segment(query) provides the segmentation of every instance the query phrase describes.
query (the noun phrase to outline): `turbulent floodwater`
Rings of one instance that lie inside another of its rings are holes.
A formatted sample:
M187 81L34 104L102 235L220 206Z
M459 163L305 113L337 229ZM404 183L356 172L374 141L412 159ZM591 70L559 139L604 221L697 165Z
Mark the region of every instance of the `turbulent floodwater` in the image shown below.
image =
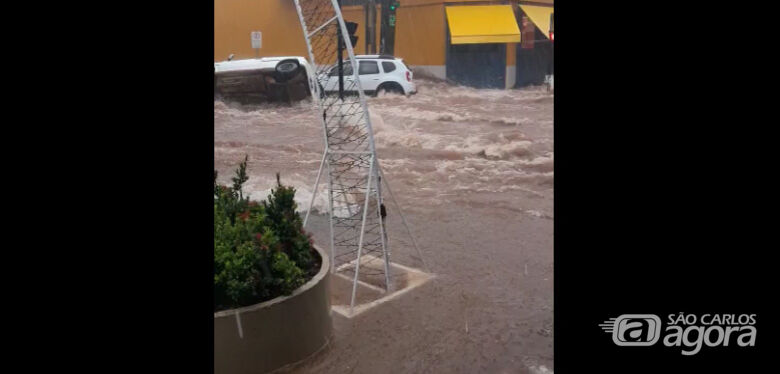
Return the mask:
M390 95L369 99L378 157L382 167L420 245L426 263L437 278L413 292L351 320L334 316L335 337L327 350L295 371L312 372L543 372L553 369L553 183L554 177L553 94L542 88L519 90L481 90L418 79L418 94L408 97ZM323 131L310 102L301 102L291 106L272 104L245 106L215 101L215 166L223 183L227 183L238 163L248 154L250 179L245 188L255 199L264 199L275 182L275 173L280 172L283 184L296 186L300 210L307 209L323 150ZM420 268L420 262L402 239L394 204L389 205L388 227L396 261ZM327 243L328 234L326 217L314 215L309 228L318 242ZM326 213L326 192L321 189L315 199L315 213Z

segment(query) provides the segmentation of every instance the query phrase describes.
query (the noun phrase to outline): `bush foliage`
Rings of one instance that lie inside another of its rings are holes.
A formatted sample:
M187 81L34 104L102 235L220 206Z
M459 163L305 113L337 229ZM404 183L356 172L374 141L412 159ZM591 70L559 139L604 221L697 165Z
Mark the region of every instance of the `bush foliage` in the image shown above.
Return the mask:
M303 231L301 217L296 211L297 205L294 200L295 189L281 184L280 178L277 173L277 186L265 200L258 204L244 195L242 188L248 177L246 173L247 157L236 170L232 187L217 184L217 171L214 175L214 259L215 311L250 305L282 295L287 295L302 285L319 270L319 259L314 253L311 236Z

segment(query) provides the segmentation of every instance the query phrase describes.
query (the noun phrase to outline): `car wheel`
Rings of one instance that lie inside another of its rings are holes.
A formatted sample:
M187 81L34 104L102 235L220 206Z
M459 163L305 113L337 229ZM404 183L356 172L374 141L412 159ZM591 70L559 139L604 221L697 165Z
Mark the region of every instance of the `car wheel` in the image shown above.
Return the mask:
M300 68L300 64L297 60L293 59L286 59L288 60L283 60L278 63L275 68L276 74L276 78L277 82L284 82L289 80L295 77L298 73Z
M382 83L377 89L374 96L378 96L380 92L391 93L403 95L405 94L403 89L398 83L392 82L385 82L387 83Z

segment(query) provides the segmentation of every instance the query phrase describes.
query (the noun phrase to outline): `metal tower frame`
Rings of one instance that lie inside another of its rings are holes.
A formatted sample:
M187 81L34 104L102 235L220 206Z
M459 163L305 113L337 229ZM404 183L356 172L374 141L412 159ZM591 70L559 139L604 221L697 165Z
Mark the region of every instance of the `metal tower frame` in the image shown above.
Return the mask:
M305 227L316 194L323 168L327 165L328 173L328 196L329 204L331 272L354 273L350 310L354 308L362 255L369 252L379 252L384 263L380 269L384 276L385 289L390 290L389 256L380 209L382 199L373 133L364 93L358 78L358 67L339 5L336 0L294 0L304 34L309 55L309 62L314 71L314 76L309 85L314 99L320 110L325 142L325 150L312 194L312 200L303 223ZM357 92L357 96L328 95L323 91L328 82L331 70L338 64L340 57L337 48L337 38L341 38L347 52L347 61L351 68L351 80L346 73L348 69L344 69L344 92ZM362 273L378 272L364 269Z
M312 97L319 110L324 133L325 149L312 193L312 198L303 223L305 227L314 202L324 168L328 170L328 205L330 229L331 273L352 274L353 281L350 308L351 314L354 308L359 275L383 277L386 292L391 290L390 256L383 214L382 180L387 188L418 254L425 265L416 243L384 176L377 159L371 122L365 96L358 77L358 66L343 17L337 0L294 0L307 46L309 61L314 73L309 82ZM340 58L337 47L338 38L342 39L347 55L343 71L345 92L356 92L357 95L331 95L324 92L332 71L336 69ZM375 261L383 262L382 266L368 266Z

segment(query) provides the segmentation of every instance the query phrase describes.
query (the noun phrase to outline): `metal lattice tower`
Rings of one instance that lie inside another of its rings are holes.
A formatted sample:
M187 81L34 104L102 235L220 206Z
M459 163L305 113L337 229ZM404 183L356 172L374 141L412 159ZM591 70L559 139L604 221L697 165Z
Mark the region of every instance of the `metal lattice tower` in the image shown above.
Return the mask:
M326 147L312 194L312 200L304 221L305 226L312 207L323 169L328 168L328 193L330 222L331 272L339 272L352 277L353 281L351 308L353 308L359 275L382 278L386 290L391 289L389 252L386 233L380 209L382 203L381 172L376 156L372 129L365 97L358 78L358 68L342 14L336 0L294 0L308 48L309 62L315 74L309 81L313 99L320 111ZM329 72L339 61L337 46L338 37L342 38L347 55L344 59L344 91L357 92L357 95L325 94L322 90L327 84Z

